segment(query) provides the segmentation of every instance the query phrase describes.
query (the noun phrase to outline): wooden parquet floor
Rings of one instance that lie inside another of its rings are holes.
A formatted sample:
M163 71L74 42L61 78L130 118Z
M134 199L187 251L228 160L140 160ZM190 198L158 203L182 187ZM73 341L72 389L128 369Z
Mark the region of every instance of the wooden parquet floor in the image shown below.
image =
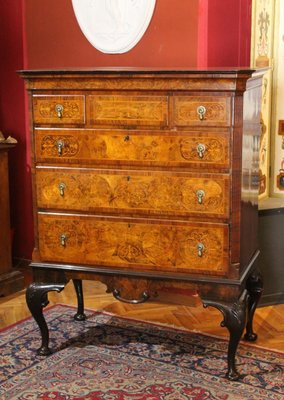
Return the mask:
M164 324L190 330L194 330L218 336L228 336L227 328L219 327L223 317L220 312L214 308L204 309L199 299L194 299L192 307L172 304L146 303L138 305L130 305L116 301L111 294L105 293L105 286L99 282L89 281L83 281L85 308L104 310L122 316L151 322ZM284 304L279 305L263 307L257 309L254 321L254 329L258 336L257 345L272 349L284 351ZM29 316L30 314L25 301L25 291L20 292L0 299L0 328L4 327L16 322ZM50 293L49 296L50 305L60 303L76 306L76 295L71 281L61 293Z

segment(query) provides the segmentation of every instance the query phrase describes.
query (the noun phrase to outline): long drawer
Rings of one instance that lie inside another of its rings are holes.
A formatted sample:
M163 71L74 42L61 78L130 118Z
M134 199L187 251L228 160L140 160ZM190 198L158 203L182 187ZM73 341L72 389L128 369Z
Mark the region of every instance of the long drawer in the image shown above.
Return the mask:
M229 216L229 176L224 174L194 174L138 171L126 170L106 170L88 169L37 167L36 175L37 204L39 208L85 211L130 212L162 215L167 214L179 216L197 216L225 218Z
M230 149L229 144L230 138L228 132L220 130L219 132L191 132L175 133L167 131L156 133L150 131L94 130L50 130L36 129L34 136L36 161L42 163L55 163L59 164L74 163L93 163L113 165L119 163L123 165L140 165L160 167L178 167L227 169L231 163L229 155Z
M146 219L129 219L107 218L83 215L77 216L73 215L38 213L39 250L42 261L53 262L76 263L86 265L126 268L136 271L142 270L171 272L204 273L211 275L226 275L228 268L228 226L223 224L175 222Z

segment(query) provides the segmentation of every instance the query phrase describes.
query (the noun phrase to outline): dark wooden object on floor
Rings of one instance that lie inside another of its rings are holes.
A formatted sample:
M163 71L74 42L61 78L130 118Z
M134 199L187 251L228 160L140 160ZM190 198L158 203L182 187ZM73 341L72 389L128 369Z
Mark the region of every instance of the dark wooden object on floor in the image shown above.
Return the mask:
M260 201L259 220L259 240L261 252L259 259L259 268L263 275L265 283L264 288L263 295L261 299L261 305L267 305L284 303L284 248L283 243L284 221L284 203L282 198L267 198Z
M27 303L42 333L42 344L38 354L50 354L48 329L42 310L48 302L48 293L62 290L71 278L74 283L78 299L76 320L85 319L81 280L88 279L102 281L117 300L135 304L159 299L159 293L198 293L204 305L216 307L225 316L221 326L226 326L229 332L228 365L227 378L234 380L240 378L234 363L237 347L246 326L245 340L256 341L252 326L254 313L262 291L262 279L255 265L259 252L257 242L258 200L258 145L260 130L260 109L262 72L248 69L196 70L147 70L133 69L112 69L49 71L22 71L30 97L31 131L33 146L33 183L36 244L33 255L33 282L27 290Z
M23 289L24 285L23 275L18 271L14 270L12 267L11 238L10 219L9 196L8 158L8 151L15 145L11 144L0 144L0 296L5 296Z

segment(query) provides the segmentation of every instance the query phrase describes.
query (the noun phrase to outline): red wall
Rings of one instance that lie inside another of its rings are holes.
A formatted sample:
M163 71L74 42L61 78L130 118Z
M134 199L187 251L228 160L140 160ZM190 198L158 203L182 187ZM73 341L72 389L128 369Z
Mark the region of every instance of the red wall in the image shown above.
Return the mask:
M208 66L250 66L250 50L251 28L251 0L206 0L208 3L208 36L209 40L207 58Z
M16 71L24 67L23 28L23 15L22 0L6 1L0 0L0 99L0 128L6 138L9 134L18 140L17 146L10 151L9 156L11 219L11 224L14 232L13 251L18 257L25 258L30 258L31 253L33 246L33 231L32 220L30 162L28 147L28 140L26 126L25 91L23 81L17 76Z
M198 17L199 0L157 0L154 14L151 22L142 40L131 50L127 53L117 55L100 53L85 38L78 25L72 6L71 0L48 0L44 1L34 0L26 0L27 32L27 51L29 68L69 67L110 66L196 66L197 51Z
M156 6L153 18L142 40L129 52L119 55L109 55L101 53L91 46L80 30L73 12L71 0L0 0L0 69L0 129L6 134L11 134L18 139L19 144L10 154L12 224L15 230L15 235L13 252L16 257L30 258L33 246L29 143L28 122L23 83L16 73L17 69L28 68L32 69L45 68L105 66L153 66L162 67L245 66L249 65L251 0L187 0L156 0Z

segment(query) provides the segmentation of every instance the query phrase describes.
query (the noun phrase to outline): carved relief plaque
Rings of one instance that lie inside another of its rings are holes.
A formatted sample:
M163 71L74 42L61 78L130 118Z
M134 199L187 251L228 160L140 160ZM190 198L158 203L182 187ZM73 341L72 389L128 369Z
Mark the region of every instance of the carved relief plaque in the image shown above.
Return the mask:
M97 49L105 53L124 53L130 50L137 44L144 34L151 20L154 11L156 0L72 0L74 12L80 27L82 31L90 43Z

